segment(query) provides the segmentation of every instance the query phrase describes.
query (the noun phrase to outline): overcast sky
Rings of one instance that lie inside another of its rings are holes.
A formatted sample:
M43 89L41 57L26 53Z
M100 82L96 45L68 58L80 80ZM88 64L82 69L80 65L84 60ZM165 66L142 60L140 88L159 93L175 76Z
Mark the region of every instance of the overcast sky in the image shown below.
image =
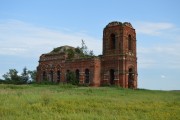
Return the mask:
M135 0L137 1L129 0L82 0L0 0L0 77L10 69L14 68L21 72L25 66L31 70L35 70L38 64L39 57L42 53L46 53L52 50L53 48L65 45L70 45L76 47L81 45L81 40L84 40L89 49L93 50L96 55L102 54L102 35L103 29L108 23L113 21L130 22L136 30L137 37L138 71L138 87L140 88L164 90L169 90L180 89L180 27L180 1L176 0Z

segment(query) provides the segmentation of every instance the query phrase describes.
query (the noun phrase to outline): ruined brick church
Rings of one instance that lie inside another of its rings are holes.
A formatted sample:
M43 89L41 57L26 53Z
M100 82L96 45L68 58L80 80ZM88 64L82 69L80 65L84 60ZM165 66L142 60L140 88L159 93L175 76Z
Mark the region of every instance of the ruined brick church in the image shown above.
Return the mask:
M82 57L77 54L73 54L73 57L70 58L67 51L71 51L76 53L76 48L69 46L65 46L59 47L48 53L44 54L40 56L39 64L37 68L37 82L41 82L46 79L46 80L57 83L66 83L70 80L67 79L67 74L71 71L75 73L76 77L81 85L98 86L105 85L103 84L110 85L116 85L120 86L124 88L137 88L137 67L136 44L136 34L135 30L129 22L123 22L125 23L114 21L105 26L103 33L103 54L95 57Z

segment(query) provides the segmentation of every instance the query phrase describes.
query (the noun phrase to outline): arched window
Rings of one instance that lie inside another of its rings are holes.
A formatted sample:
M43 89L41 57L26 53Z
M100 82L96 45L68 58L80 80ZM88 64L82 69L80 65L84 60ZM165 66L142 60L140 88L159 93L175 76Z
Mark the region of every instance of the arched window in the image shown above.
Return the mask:
M89 83L90 82L89 77L89 69L86 69L85 72L85 83Z
M47 72L43 71L43 80L46 80L47 78L46 73Z
M128 37L128 50L132 50L132 39L130 34Z
M134 88L134 73L132 68L129 68L128 73L128 88Z
M70 70L67 70L66 73L66 82L69 83L70 81Z
M51 69L50 74L50 79L52 83L53 81L53 71Z
M60 82L61 74L59 70L57 72L57 83L59 83Z
M114 74L114 70L112 68L110 71L110 84L113 85L114 83L115 75Z
M116 38L115 34L111 34L110 39L110 48L112 49L116 49Z
M76 78L79 82L79 70L77 68L76 73Z

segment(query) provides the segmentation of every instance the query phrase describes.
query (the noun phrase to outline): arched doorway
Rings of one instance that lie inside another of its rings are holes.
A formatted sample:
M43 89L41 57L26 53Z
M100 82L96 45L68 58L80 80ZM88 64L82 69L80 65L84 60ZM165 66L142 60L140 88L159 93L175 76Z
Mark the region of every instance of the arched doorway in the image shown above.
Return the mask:
M70 81L70 70L67 70L66 73L66 82L69 83Z
M77 68L76 73L76 78L78 81L79 83L79 70Z
M57 72L57 83L59 83L60 82L61 74L59 70Z
M50 74L50 81L53 82L53 71L51 69Z
M114 74L114 70L112 68L110 71L110 84L113 85L114 83L115 75Z
M89 83L90 82L89 77L89 69L85 69L85 83Z
M134 88L134 73L132 68L129 68L128 73L128 88Z
M43 75L42 80L44 81L48 80L47 79L46 71L43 71Z

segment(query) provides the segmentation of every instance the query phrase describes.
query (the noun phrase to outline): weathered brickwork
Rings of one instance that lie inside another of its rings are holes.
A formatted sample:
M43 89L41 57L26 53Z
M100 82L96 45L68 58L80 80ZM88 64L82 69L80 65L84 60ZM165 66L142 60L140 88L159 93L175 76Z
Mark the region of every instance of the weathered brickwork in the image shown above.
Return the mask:
M104 29L103 34L103 54L101 60L101 68L102 70L101 83L112 84L119 85L125 88L137 88L137 66L136 47L136 35L135 30L131 25L130 23L124 22L126 23L116 22L112 22L107 25Z
M103 53L101 56L89 58L80 58L68 59L67 54L62 52L58 53L48 54L42 54L40 57L39 64L37 68L37 82L40 82L46 79L53 82L64 82L64 83L68 82L66 76L69 71L72 71L76 73L76 76L79 80L79 84L84 84L92 86L98 86L106 84L111 85L116 85L120 86L124 88L137 88L137 68L136 45L136 35L135 30L130 23L124 22L126 23L116 22L111 22L104 28L103 35ZM73 47L67 46L63 46L66 48L71 48Z

